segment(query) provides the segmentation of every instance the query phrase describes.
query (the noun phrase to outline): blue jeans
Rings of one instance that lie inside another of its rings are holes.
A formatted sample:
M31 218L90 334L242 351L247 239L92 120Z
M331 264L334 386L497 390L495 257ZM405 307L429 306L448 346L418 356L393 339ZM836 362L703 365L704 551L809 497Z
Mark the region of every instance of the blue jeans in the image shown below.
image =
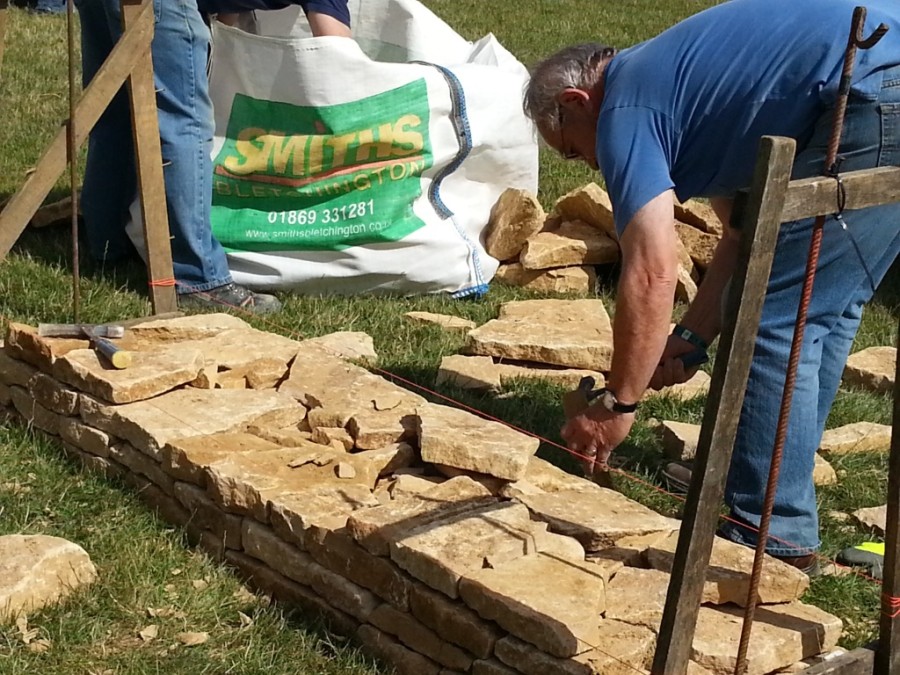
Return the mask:
M43 13L62 13L66 12L66 0L37 0L34 8L36 12Z
M827 218L803 344L766 551L781 556L800 556L815 551L820 546L815 488L812 481L814 458L866 303L900 251L900 203L844 213L847 231L832 217ZM812 219L783 224L779 235L726 488L726 499L733 519L758 527L764 496L813 223ZM887 69L879 98L871 100L850 99L840 148L841 172L879 166L900 165L900 68ZM819 119L810 143L799 153L794 163L793 179L821 174L831 127L832 111L828 109ZM751 546L757 545L755 530L729 522L720 529L729 539Z
M156 19L152 49L168 215L175 275L179 292L204 291L231 282L224 250L212 234L210 219L212 192L212 164L210 155L214 126L206 69L210 35L194 0L154 0ZM134 252L125 230L129 206L136 194L135 162L128 100L123 88L90 134L81 206L91 255L98 260L115 260ZM122 33L119 0L76 0L81 20L83 72L85 84L95 75Z

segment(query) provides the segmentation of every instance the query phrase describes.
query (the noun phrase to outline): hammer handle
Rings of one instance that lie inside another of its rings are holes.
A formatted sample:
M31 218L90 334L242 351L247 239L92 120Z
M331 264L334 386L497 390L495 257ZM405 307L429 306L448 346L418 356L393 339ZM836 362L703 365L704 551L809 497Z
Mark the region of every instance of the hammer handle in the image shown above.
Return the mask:
M132 360L132 356L131 352L121 349L108 339L100 337L91 337L91 343L93 348L105 357L110 364L117 369L124 369L130 367Z

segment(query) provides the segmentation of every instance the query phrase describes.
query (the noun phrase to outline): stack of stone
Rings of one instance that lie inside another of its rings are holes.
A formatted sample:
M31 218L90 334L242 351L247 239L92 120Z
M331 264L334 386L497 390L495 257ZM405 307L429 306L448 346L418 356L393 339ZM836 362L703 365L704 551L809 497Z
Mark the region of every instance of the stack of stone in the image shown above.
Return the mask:
M568 293L593 293L596 282L595 266L615 263L620 258L611 202L607 193L594 182L561 196L548 216L534 195L522 190L510 189L505 191L493 208L486 232L486 251L502 263L495 276L499 282L545 292ZM679 261L676 297L689 302L696 296L696 284L708 265L722 232L722 226L709 206L692 200L675 206Z
M447 382L463 388L498 390L514 379L541 379L575 389L583 377L592 376L598 386L602 386L611 365L613 346L612 323L601 299L543 299L507 302L502 305L498 317L468 332L464 350L467 355L454 355L443 358L438 375L438 384ZM710 377L704 372L699 370L689 382L666 389L662 392L682 398L690 398L708 391Z
M231 317L212 315L146 323L131 329L124 345L135 351L134 366L122 371L107 369L85 342L41 339L27 326L11 324L0 364L0 402L92 468L125 479L167 520L183 527L200 547L237 568L249 581L284 602L324 616L335 630L353 635L364 648L409 675L480 675L609 674L645 672L652 655L679 524L615 492L568 474L535 457L537 439L456 408L434 404L341 358L327 342L296 341L258 331ZM752 674L769 673L831 649L840 635L840 620L797 600L807 587L806 576L771 558L763 571L757 620L750 648ZM692 654L692 673L727 673L733 668L753 551L718 541L709 573Z

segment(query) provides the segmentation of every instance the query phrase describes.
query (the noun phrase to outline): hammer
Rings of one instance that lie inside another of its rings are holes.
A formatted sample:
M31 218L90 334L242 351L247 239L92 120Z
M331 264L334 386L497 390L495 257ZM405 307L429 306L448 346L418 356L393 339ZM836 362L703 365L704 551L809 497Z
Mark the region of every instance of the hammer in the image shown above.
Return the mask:
M108 338L120 338L124 336L124 326L109 324L94 325L90 324L49 324L43 323L38 325L38 335L42 337L75 338L87 337L95 352L102 355L115 369L126 369L132 364L132 353L121 349Z

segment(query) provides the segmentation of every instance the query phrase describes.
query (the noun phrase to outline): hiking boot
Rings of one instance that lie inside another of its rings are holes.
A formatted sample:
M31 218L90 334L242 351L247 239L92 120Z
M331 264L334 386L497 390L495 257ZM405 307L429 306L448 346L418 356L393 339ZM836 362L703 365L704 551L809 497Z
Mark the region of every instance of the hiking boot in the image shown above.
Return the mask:
M801 556L771 556L799 570L811 578L821 575L821 570L819 566L818 557L817 553L813 553Z
M669 492L678 495L686 495L690 485L692 477L692 470L690 464L683 462L670 462L666 466L663 472L663 476L666 482Z
M180 307L200 309L212 309L219 310L228 309L241 310L255 314L269 314L281 310L281 303L274 295L255 293L242 286L232 282L209 290L183 294L178 295L178 303Z

